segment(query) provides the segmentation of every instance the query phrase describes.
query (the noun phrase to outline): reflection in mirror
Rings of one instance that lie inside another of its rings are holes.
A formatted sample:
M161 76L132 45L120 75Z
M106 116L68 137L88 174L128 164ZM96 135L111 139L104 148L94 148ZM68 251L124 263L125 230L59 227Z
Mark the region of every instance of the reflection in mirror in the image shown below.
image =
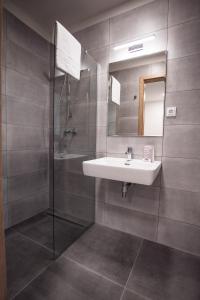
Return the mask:
M166 63L166 52L161 52L150 55L117 62L113 63L109 65L109 86L108 109L108 135L113 136L163 136L163 130L164 105L165 93Z

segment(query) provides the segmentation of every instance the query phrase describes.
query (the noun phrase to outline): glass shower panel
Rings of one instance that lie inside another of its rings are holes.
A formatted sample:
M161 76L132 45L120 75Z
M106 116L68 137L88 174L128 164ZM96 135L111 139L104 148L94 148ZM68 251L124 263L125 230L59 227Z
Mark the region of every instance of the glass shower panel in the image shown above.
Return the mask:
M53 195L52 208L54 219L54 240L55 254L58 255L80 236L90 225L94 223L95 209L95 179L83 175L82 166L82 161L95 158L96 146L96 119L97 97L97 64L87 52L82 49L81 68L81 73L80 80L76 80L69 75L59 73L54 79L54 98L53 117L54 121L53 136L53 146L54 150L53 157Z

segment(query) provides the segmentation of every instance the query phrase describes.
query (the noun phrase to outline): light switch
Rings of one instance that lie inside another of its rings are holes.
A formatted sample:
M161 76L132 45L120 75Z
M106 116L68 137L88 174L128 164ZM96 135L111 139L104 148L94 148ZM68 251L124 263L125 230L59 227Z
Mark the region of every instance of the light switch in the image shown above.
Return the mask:
M175 107L167 107L166 110L166 117L176 117L177 113L177 108Z

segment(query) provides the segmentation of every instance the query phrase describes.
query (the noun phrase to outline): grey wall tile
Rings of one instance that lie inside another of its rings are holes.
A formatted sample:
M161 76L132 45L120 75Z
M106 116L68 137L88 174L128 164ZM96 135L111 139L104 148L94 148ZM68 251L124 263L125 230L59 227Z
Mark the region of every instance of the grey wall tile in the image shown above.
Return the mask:
M91 49L89 52L90 54L94 59L100 66L100 73L107 73L108 71L109 54L109 47L107 46L105 47L100 47L97 49Z
M198 89L199 89L200 81L200 75L199 71L200 65L200 55L193 55L191 56L190 56L178 59L169 60L168 63L167 87L167 92L187 90Z
M189 0L191 1L185 0L170 0L169 3L169 25L172 25L182 23L199 17L200 15L200 4L199 0Z
M143 155L143 147L148 144L154 145L155 149L155 155L157 156L161 156L162 154L162 138L160 137L108 137L107 140L107 152L112 153L125 153L127 150L128 145L129 146L133 146L133 150L136 155Z
M6 152L7 146L7 126L4 122L1 127L2 142L0 144L0 150L5 150Z
M166 27L167 25L167 0L159 0L145 5L132 10L127 13L111 18L110 23L110 42L113 43L134 38Z
M6 74L5 71L6 73L6 68L5 67L1 67L1 94L5 95L6 91Z
M47 188L48 180L48 175L46 170L41 170L43 171L39 171L32 173L28 173L9 178L8 181L8 201L17 201L20 199L27 198L25 197L36 195L39 189Z
M48 152L46 151L8 151L7 154L7 176L10 177L15 176L21 174L28 173L36 171L43 169L47 169L48 167Z
M20 98L16 98L8 96L7 97L7 123L9 124L16 125L33 126L42 127L45 125L44 120L45 112L45 108L33 104L29 102L21 101L20 102Z
M34 53L47 59L48 61L49 57L49 46L48 42L27 26L18 19L13 15L7 11L6 13L7 21L7 37L8 39L13 41L23 47L30 50Z
M101 101L107 102L108 92L108 74L100 74L102 75L98 76L98 85L97 96L98 102Z
M31 52L18 45L11 41L7 41L7 46L6 65L7 67L20 72L24 73L25 75L29 75L35 77L40 80L47 84L49 83L49 66L48 61L35 55L34 52Z
M200 52L199 34L200 28L200 20L196 20L188 23L184 23L174 27L169 28L168 33L168 57L169 59L174 58L184 57L185 56L195 54Z
M174 157L193 158L200 159L200 137L199 133L200 129L200 125L171 125L169 126L165 126L164 136L163 151L163 155L169 157Z
M192 159L172 158L168 158L164 157L162 160L162 186L175 189L179 189L194 192L200 192L200 184L199 186L200 178L200 160Z
M167 189L161 189L160 204L160 213L159 211L160 216L166 217L172 219L188 223L200 226L200 217L199 213L200 209L200 193L190 192L181 190L171 189L165 188Z
M82 155L78 156L77 154L77 157L61 160L56 160L55 158L54 162L55 170L61 171L70 172L81 174L83 174L82 163L83 161L92 159L95 158L90 155Z
M93 197L95 193L95 188L93 188L94 178L93 178L79 174L74 173L70 172L56 172L55 179L55 189L64 191L66 193L77 195L85 197Z
M48 194L47 190L41 190L36 193L30 197L27 197L23 199L19 199L16 203L12 201L7 204L8 206L8 225L6 226L10 227L13 226L42 212L49 208L49 203Z
M10 69L7 69L6 74L6 95L21 98L28 102L35 103L39 105L44 106L49 99L49 86L45 84L42 84L41 81L35 80L34 79L17 72Z
M106 195L105 199L106 203L133 210L150 214L156 215L158 214L159 198L160 189L157 187L151 187L140 185L133 184L128 190L126 198L122 198L121 193L121 184L120 182L108 180L107 182L106 189Z
M7 104L6 97L5 95L1 95L1 121L2 123L6 123L7 119L7 114L6 116L7 112Z
M7 149L10 150L29 150L34 149L36 150L45 148L45 133L43 129L39 127L27 127L21 126L7 125Z
M165 118L165 123L166 125L179 124L200 124L200 90L193 90L191 91L187 91L177 92L167 93L166 96L166 101L165 103L166 107L169 106L176 106L177 108L177 114L176 118Z
M97 126L107 126L107 106L108 106L107 102L103 101L99 101L97 105Z
M107 127L105 126L99 126L97 127L97 131L96 140L97 138L96 151L98 153L105 153L107 148Z
M81 221L90 222L94 221L95 200L95 198L89 198L81 196L74 195L64 192L61 190L55 190L54 197L54 208L55 210L60 212L62 215L66 215L69 219L71 217L74 219L78 219Z
M104 225L104 202L100 201L97 201L96 199L95 208L95 223L102 225Z
M97 24L94 25L75 33L75 36L80 42L83 47L88 50L97 48L107 46L109 42L109 23L108 21L104 21L104 22Z
M157 217L151 215L145 214L120 207L107 204L105 204L104 221L104 225L112 228L115 229L145 238L151 240L155 240L157 225Z
M200 255L200 238L199 240L200 232L200 228L198 227L179 222L173 221L169 219L161 218L159 218L158 235L158 242L169 246L193 253L193 254Z

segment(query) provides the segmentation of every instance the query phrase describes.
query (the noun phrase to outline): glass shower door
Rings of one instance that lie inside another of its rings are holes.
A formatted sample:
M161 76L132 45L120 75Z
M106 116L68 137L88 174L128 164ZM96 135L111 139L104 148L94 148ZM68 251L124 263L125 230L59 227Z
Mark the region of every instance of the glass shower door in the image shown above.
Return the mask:
M96 119L97 97L97 64L87 52L82 50L81 76L79 81L74 79L70 75L58 73L54 78L53 124L52 145L53 149L52 158L52 182L53 186L52 193L51 210L53 214L54 224L54 247L56 256L63 252L72 243L94 222L95 210L95 179L83 175L82 166L82 161L95 158L96 144Z

